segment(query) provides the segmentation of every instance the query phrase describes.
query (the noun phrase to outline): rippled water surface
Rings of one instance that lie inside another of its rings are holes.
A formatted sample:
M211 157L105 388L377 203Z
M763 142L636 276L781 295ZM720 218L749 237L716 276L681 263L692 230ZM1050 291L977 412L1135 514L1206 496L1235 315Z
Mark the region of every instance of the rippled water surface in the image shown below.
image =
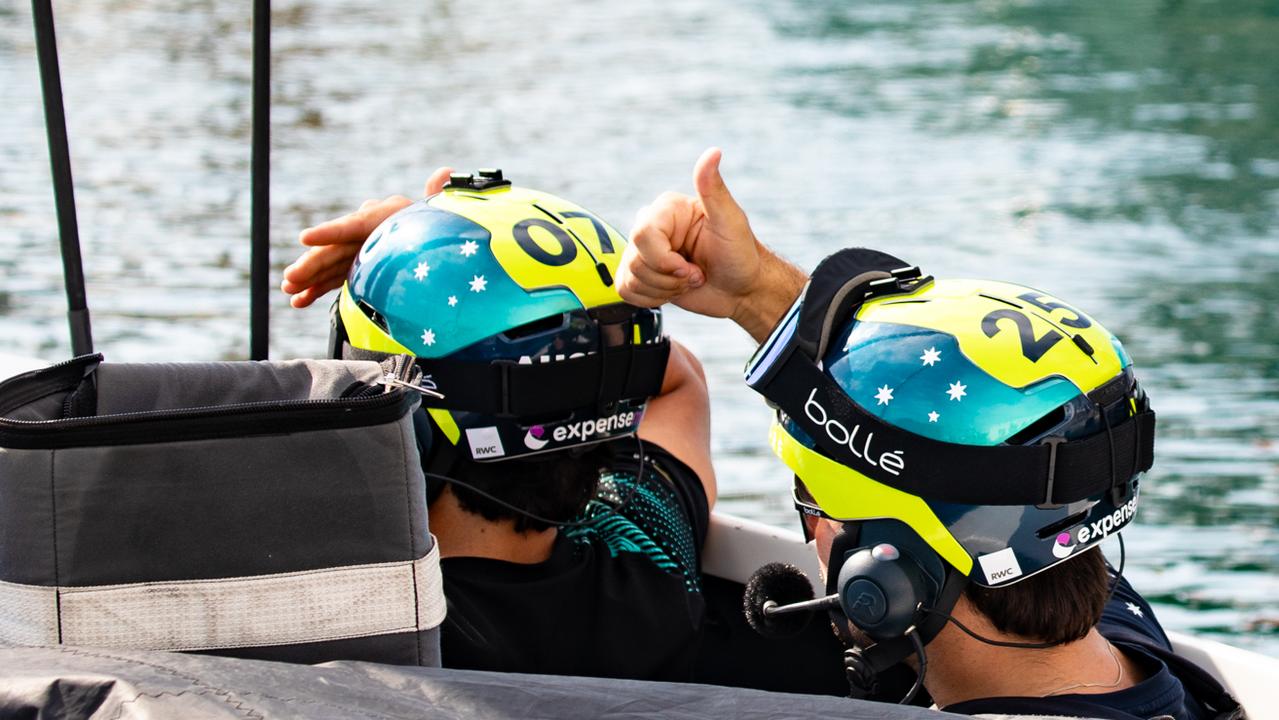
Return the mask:
M1160 414L1159 457L1128 543L1129 576L1155 603L1164 623L1279 655L1279 188L1279 9L1272 0L845 2L832 0L477 3L320 1L275 3L272 223L276 273L295 256L296 231L375 196L416 192L432 167L500 166L519 182L573 197L625 229L636 209L665 189L689 190L691 163L708 144L724 146L726 176L761 237L806 267L842 245L863 244L891 250L941 275L995 277L1042 287L1087 309L1125 340ZM112 360L241 358L247 354L249 3L122 0L56 4L94 338ZM0 0L0 350L55 359L69 353L28 3ZM780 524L793 525L784 475L764 446L768 413L739 381L751 344L736 327L673 312L669 325L705 362L714 398L716 459L725 510ZM273 299L273 357L319 355L327 332L326 308L292 311L282 294Z

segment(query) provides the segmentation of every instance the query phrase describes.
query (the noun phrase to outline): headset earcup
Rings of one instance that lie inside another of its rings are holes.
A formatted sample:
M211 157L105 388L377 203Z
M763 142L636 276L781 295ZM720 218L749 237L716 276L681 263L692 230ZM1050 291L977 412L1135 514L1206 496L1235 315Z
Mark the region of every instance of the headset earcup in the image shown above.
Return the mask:
M837 582L840 604L845 615L855 626L877 642L902 637L910 627L917 623L917 609L921 603L928 604L927 590L929 583L925 582L923 570L913 559L897 550L895 546L883 543L870 548L864 547L849 555L840 568Z

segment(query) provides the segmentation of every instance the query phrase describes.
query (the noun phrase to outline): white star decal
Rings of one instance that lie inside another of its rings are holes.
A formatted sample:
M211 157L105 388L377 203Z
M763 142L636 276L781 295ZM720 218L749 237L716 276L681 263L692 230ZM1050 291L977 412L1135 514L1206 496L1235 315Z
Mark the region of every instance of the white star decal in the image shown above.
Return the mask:
M430 329L425 329L421 337L423 343L428 346L433 346L435 343L435 333Z
M934 423L938 422L940 416L936 411L932 411L928 413L929 422Z
M486 289L487 281L482 275L474 275L473 280L469 283L471 291L476 293L484 291Z
M458 300L456 296L450 295L448 298L447 302L450 307L454 307L458 304Z
M949 385L949 389L946 391L951 400L959 400L966 395L966 386L959 382L954 382Z
M460 251L463 257L470 257L478 251L478 244L474 241L468 240L462 244Z
M431 268L427 262L423 261L418 264L413 272L417 280L422 280L426 278Z
M879 388L875 397L879 405L887 405L893 398L893 389L886 385Z
M925 366L933 366L940 358L941 353L933 347L931 347L924 351L924 353L919 358Z
M1126 607L1131 613L1138 617L1144 617L1144 614L1142 610L1139 606L1132 602L1127 602Z

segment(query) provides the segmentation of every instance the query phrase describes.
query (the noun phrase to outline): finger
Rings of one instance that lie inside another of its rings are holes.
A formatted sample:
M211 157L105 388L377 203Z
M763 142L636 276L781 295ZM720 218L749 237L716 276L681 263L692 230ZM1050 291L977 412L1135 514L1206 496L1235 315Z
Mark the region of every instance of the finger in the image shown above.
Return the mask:
M373 230L385 219L412 202L406 196L390 196L382 201L366 201L359 210L304 230L299 234L299 242L304 245L313 246L353 243L362 243Z
M670 293L680 293L688 286L687 278L660 272L641 263L637 262L628 266L631 275L638 283L637 287L649 292Z
M666 193L653 204L638 213L635 226L632 230L623 262L627 262L631 254L637 254L642 263L657 271L682 278L690 276L695 267L673 248L678 245L683 247L688 228L691 224L692 198Z
M444 185L448 182L449 178L453 171L452 168L446 166L436 169L429 177L425 184L424 191L424 195L428 197L438 193L442 191Z
M744 213L729 191L719 171L722 152L719 148L713 147L705 151L696 163L694 170L694 183L699 198L702 202L708 219L712 222L734 219Z
M679 295L674 293L655 292L642 289L638 289L632 286L625 287L619 284L619 293L626 302L641 307L655 308L664 305L672 298Z
M290 300L291 306L295 308L303 308L310 305L327 293L341 286L344 278L327 282L324 284L311 287L293 296Z
M335 279L345 280L349 272L349 267L344 264L340 264L313 274L299 281L291 278L284 279L281 284L281 289L288 294L296 294L310 287L325 284Z
M311 248L292 264L284 269L283 276L285 280L302 285L312 284L314 278L340 266L342 273L348 269L351 261L359 251L359 246L351 245L326 245Z

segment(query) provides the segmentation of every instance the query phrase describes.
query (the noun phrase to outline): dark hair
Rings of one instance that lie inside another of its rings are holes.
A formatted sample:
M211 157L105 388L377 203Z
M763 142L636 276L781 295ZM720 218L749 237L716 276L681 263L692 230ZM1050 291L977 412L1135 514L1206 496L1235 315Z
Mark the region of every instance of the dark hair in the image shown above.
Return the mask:
M461 461L454 467L454 476L460 480L517 507L544 518L564 522L571 521L580 514L596 493L602 469L612 454L602 446L594 446L583 452L568 450L521 460L484 463ZM545 530L553 525L529 517L494 502L457 483L448 484L463 510L479 515L490 521L513 519L516 532Z
M1043 642L1061 644L1083 638L1098 622L1109 596L1110 575L1100 549L1094 548L1007 587L985 588L970 583L965 590L966 597L999 631Z

